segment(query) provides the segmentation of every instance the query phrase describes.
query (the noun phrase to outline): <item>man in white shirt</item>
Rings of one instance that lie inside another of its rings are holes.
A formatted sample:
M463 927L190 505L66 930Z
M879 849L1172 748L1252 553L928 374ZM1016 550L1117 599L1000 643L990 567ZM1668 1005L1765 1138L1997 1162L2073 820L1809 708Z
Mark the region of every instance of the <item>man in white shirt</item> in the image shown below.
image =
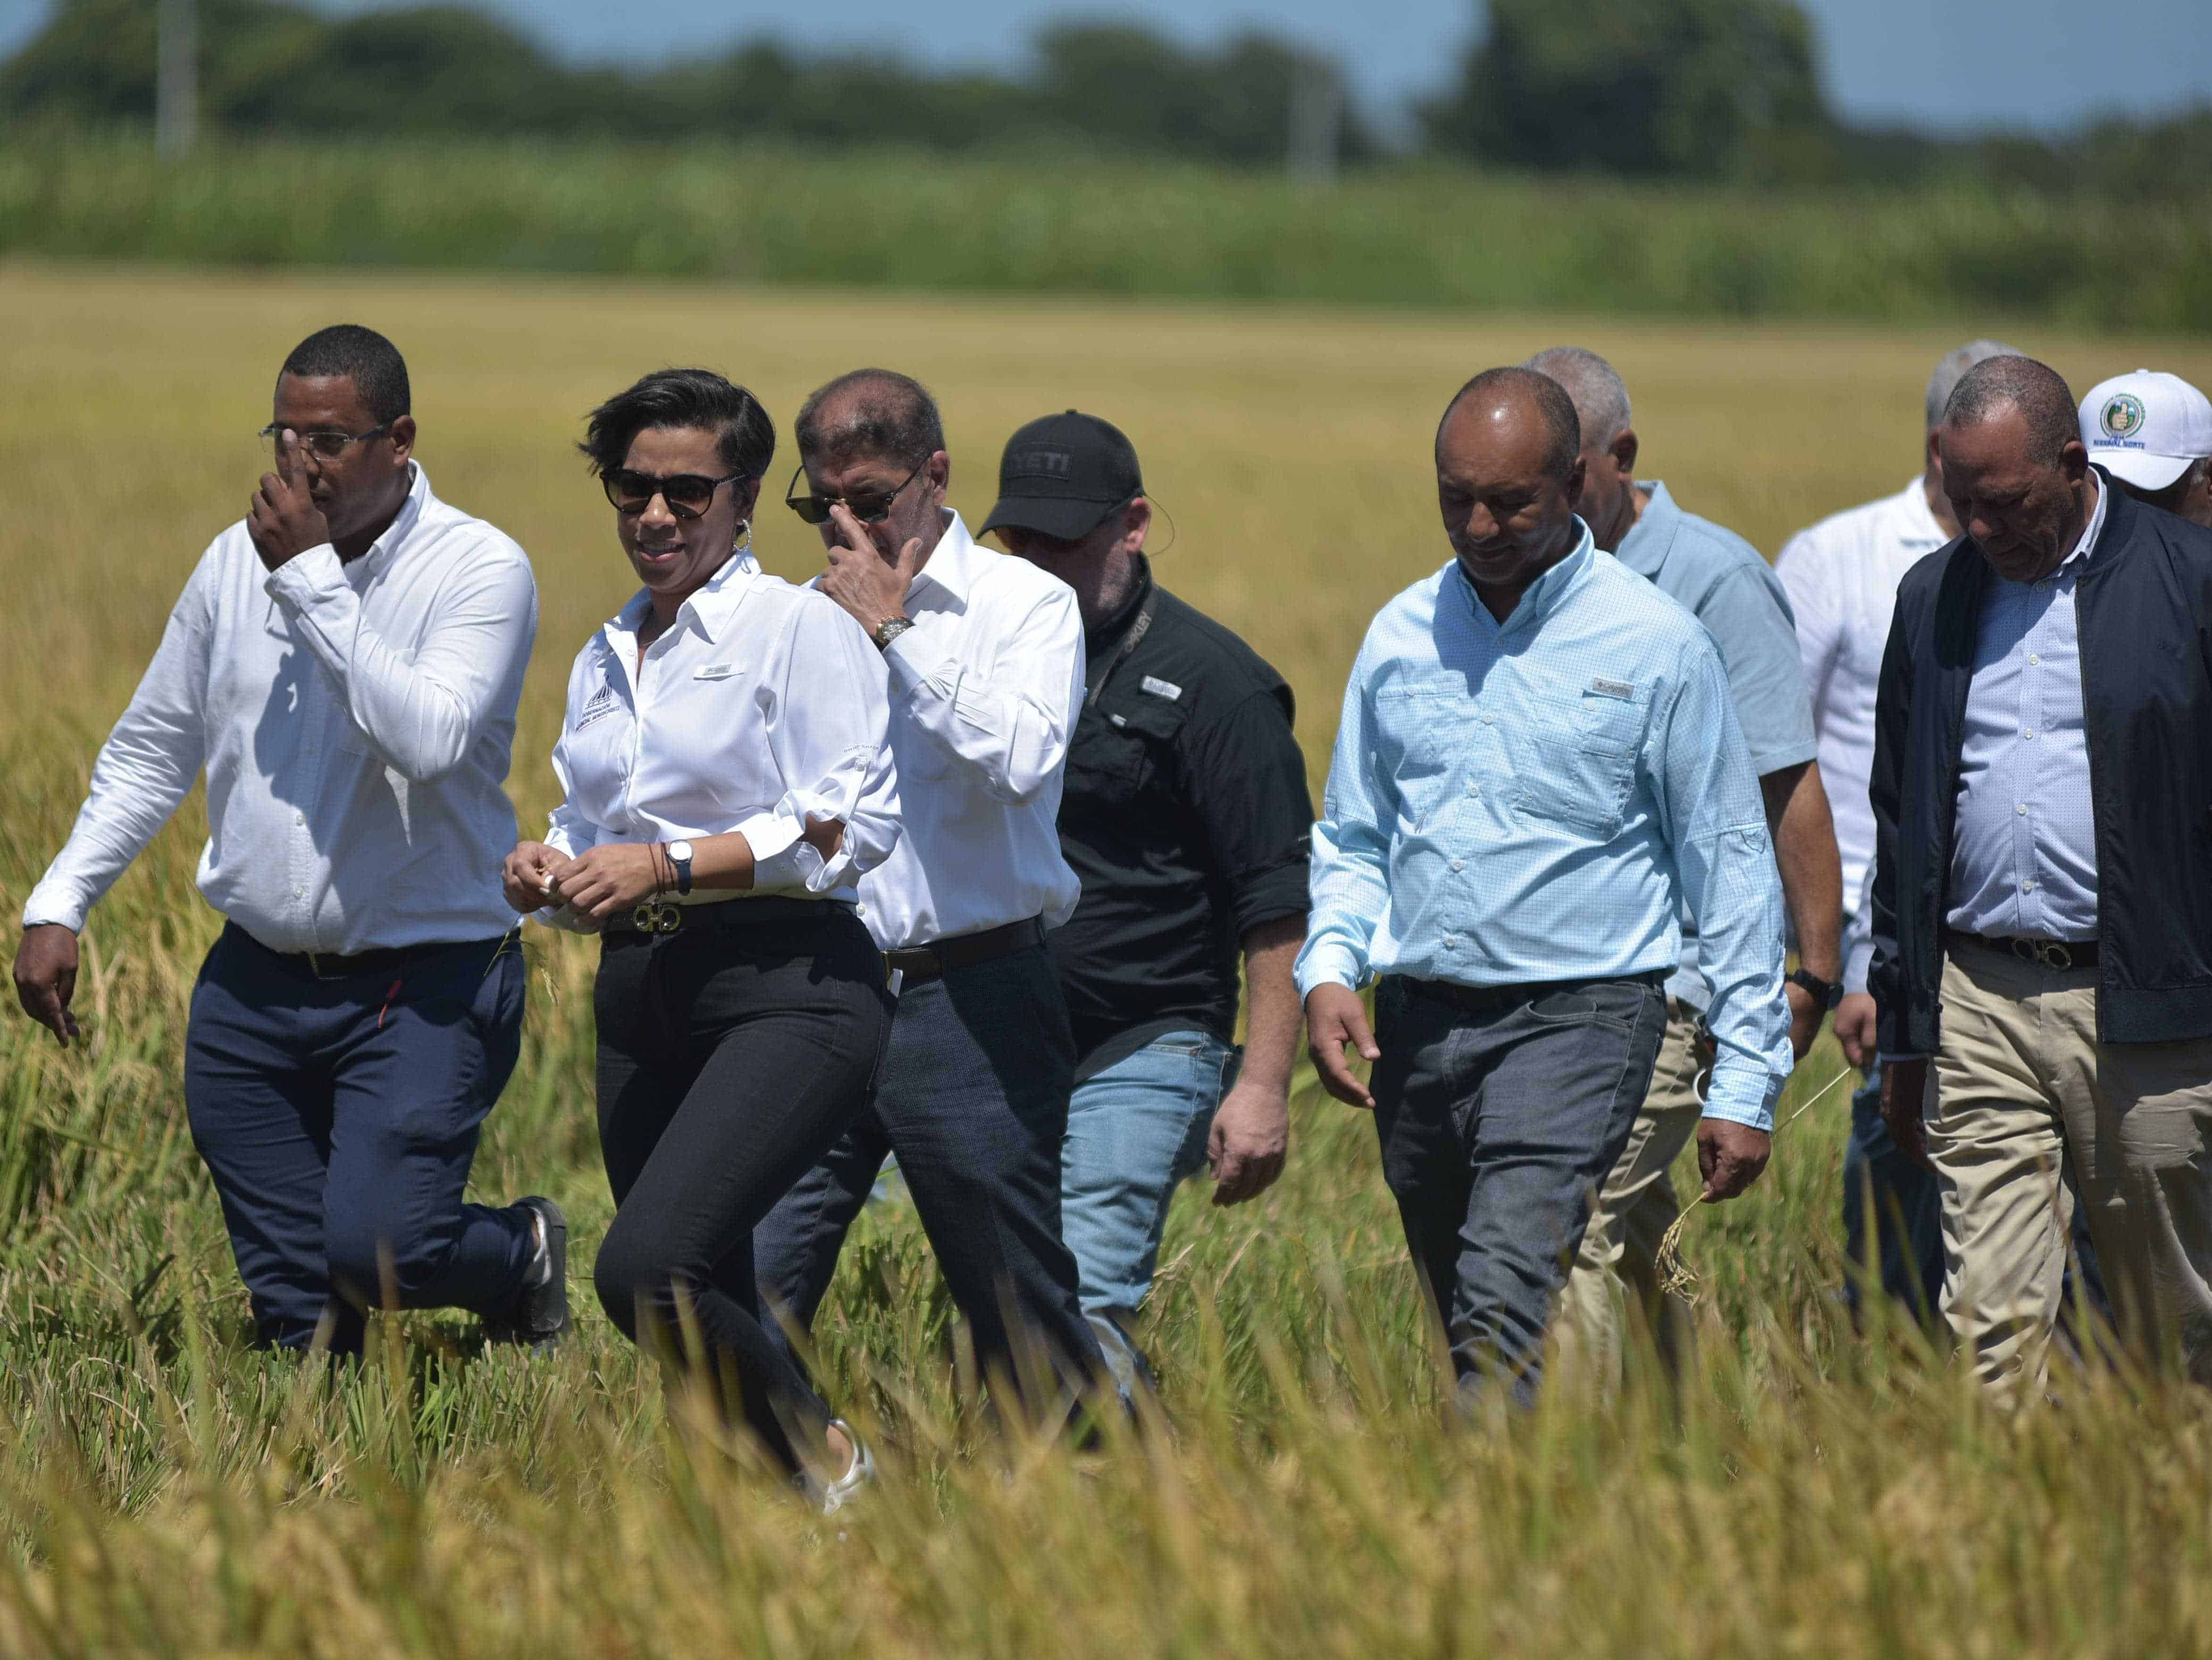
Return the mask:
M101 752L72 836L27 902L14 977L22 1005L65 1045L79 1031L70 1007L86 915L173 812L204 768L209 835L197 879L203 896L228 919L192 994L184 1075L190 1127L219 1195L261 1345L358 1350L364 1308L465 1306L508 1336L549 1343L566 1327L565 1224L551 1201L532 1198L498 1210L463 1201L478 1130L517 1061L526 979L498 874L516 824L504 790L517 701L536 626L535 582L523 550L497 530L439 501L416 461L407 369L392 343L367 328L340 325L310 336L284 362L267 430L278 470L264 475L247 517L215 538L186 584L149 669Z
M822 532L830 562L819 587L854 617L884 654L891 686L890 745L899 776L903 830L896 848L860 882L861 911L893 971L899 1003L874 1108L756 1231L757 1268L764 1293L802 1324L811 1323L847 1232L888 1155L895 1153L955 1300L971 1327L979 1374L1022 1394L1033 1421L1051 1422L1078 1396L1115 1389L1079 1302L1078 1268L1061 1236L1060 1168L1075 1057L1073 1034L1044 936L1073 914L1080 884L1061 854L1057 824L1066 757L1085 683L1083 637L1075 593L1027 562L981 548L945 502L950 467L936 404L915 380L884 369L861 369L834 380L807 399L794 428L802 465L788 502ZM1034 1398L1048 1380L1059 1398Z
M1935 367L1926 387L1922 472L1900 491L1826 519L1790 539L1774 564L1792 606L1818 735L1819 764L1829 789L1846 904L1844 992L1834 1024L1847 1059L1868 1075L1853 1098L1851 1136L1846 1148L1844 1201L1847 1255L1852 1264L1866 1264L1870 1235L1877 1242L1877 1267L1884 1292L1926 1319L1937 1309L1943 1269L1937 1186L1931 1172L1896 1149L1881 1119L1880 1073L1874 1037L1875 1005L1866 988L1871 948L1864 893L1874 851L1875 824L1868 788L1873 763L1876 689L1899 583L1907 570L1960 534L1943 489L1936 435L1951 393L1969 369L1990 357L2022 355L2010 346L1980 338L1948 353ZM1861 1288L1856 1278L1846 1280L1846 1296L1856 1311Z

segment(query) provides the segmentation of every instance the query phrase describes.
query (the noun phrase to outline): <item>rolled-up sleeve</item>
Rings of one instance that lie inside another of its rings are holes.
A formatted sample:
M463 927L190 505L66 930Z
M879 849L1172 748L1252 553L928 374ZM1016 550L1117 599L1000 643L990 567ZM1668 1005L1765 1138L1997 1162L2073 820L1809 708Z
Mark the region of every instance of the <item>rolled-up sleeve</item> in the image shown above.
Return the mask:
M1324 982L1358 988L1369 976L1370 945L1389 903L1389 826L1395 823L1395 788L1375 763L1369 647L1364 647L1347 684L1321 816L1312 830L1308 932L1293 973L1301 997Z
M1651 724L1649 762L1659 804L1662 830L1673 853L1687 905L1698 925L1700 967L1712 990L1705 1018L1718 1047L1704 1116L1771 1130L1774 1102L1792 1069L1789 1009L1783 988L1784 908L1779 879L1749 753L1732 707L1728 680L1713 648L1701 641L1681 654L1670 703Z
M1304 914L1309 907L1308 879L1313 816L1303 755L1295 739L1287 688L1281 691L1255 690L1192 735L1185 761L1187 796L1204 830L1211 865L1226 889L1231 924L1239 938L1262 924Z
M329 544L301 554L270 574L265 590L291 615L309 649L335 681L352 721L374 751L414 783L434 781L462 762L489 720L513 708L534 641L538 613L534 580L522 550L500 538L500 546L471 550L441 598L426 638L410 653L381 638L370 625L335 550Z
M767 726L768 744L787 787L777 803L733 827L746 836L755 859L755 891L790 890L824 892L857 879L888 859L901 834L896 775L890 748L887 665L855 622L828 599L809 593L796 608ZM803 837L809 819L841 822L845 827L840 850L826 860Z
M1081 623L1073 592L1055 583L1021 617L1009 618L996 656L987 671L964 662L933 642L933 631L916 628L902 635L882 654L893 689L924 737L979 777L985 793L1005 805L1024 805L1035 799L1061 770L1083 691L1085 669Z

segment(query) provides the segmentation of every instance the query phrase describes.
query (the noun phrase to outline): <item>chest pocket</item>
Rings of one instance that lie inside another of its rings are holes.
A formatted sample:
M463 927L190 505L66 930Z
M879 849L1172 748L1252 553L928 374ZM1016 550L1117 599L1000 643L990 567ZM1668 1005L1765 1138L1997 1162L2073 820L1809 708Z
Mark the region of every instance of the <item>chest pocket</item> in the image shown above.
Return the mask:
M1083 709L1069 757L1066 795L1092 808L1127 808L1171 775L1174 747L1189 713L1182 703L1132 690L1129 693Z
M1583 833L1608 838L1619 833L1625 820L1648 714L1647 693L1640 687L1632 699L1589 690L1533 693L1511 730L1516 769L1516 807L1523 814Z

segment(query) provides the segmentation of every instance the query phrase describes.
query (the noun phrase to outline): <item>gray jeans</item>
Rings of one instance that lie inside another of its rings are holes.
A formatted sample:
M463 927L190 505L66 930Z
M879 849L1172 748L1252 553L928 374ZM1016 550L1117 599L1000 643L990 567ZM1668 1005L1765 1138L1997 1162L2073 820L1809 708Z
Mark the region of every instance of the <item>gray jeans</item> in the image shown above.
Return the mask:
M1395 977L1384 980L1377 994L1377 1039L1382 1053L1372 1082L1385 1177L1397 1202L1412 1256L1445 1329L1463 1398L1502 1380L1522 1406L1532 1401L1540 1374L1544 1337L1598 1189L1624 1148L1652 1073L1665 1025L1665 995L1656 982L1614 979L1534 988L1534 998L1502 997L1496 1008L1466 1010L1423 993L1419 982Z

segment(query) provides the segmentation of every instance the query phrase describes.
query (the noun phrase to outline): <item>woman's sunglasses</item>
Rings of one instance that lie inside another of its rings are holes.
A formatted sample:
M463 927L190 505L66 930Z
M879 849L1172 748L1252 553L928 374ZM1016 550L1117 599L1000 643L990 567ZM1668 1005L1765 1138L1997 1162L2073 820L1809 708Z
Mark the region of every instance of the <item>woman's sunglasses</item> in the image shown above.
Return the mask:
M806 524L818 526L830 520L832 509L842 503L863 526L878 524L888 518L895 500L929 463L927 457L896 487L887 492L870 493L848 497L791 494L805 471L803 465L793 475L785 503Z
M716 477L689 474L659 477L628 469L614 469L602 475L602 483L610 503L622 514L634 516L646 513L656 494L665 501L672 516L687 521L701 517L708 509L720 484L746 476L738 471Z

